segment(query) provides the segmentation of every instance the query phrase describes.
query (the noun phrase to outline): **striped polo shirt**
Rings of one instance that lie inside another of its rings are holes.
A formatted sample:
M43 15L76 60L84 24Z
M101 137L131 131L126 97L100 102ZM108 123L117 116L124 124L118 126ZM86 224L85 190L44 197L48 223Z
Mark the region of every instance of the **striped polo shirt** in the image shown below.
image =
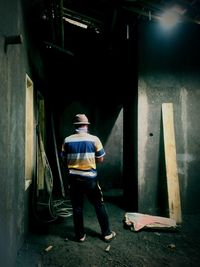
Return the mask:
M62 157L64 157L67 163L67 166L70 174L74 174L93 178L96 177L97 173L96 168L96 163L95 159L101 157L105 155L105 152L101 142L99 138L84 131L78 131L78 132L65 138L64 142L62 146Z

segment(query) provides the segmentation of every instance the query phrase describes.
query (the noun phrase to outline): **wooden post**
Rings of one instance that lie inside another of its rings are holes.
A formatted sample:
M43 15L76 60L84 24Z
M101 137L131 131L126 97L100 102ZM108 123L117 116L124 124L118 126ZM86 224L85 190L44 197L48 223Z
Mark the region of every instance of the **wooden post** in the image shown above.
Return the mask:
M181 208L180 195L179 184L177 167L176 154L175 136L174 129L173 108L173 104L171 103L163 103L162 106L163 131L164 135L164 141L165 159L166 167L167 185L168 195L169 213L169 217L173 219L178 223L182 222Z

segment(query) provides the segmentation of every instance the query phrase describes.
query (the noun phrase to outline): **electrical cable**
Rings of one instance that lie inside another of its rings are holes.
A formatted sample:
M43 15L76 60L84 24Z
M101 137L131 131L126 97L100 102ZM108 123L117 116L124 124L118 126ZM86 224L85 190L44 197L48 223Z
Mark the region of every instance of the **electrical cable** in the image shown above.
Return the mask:
M34 184L33 201L33 208L34 214L38 221L42 222L43 223L49 223L54 221L58 219L58 217L67 217L72 216L72 211L71 213L72 208L70 203L66 203L70 200L53 200L52 192L53 190L53 176L49 162L45 152L43 143L39 127L37 124L36 129L38 139L37 146L39 148L40 156L41 154L42 165L44 172L45 189L42 190L43 195L45 195L45 199L46 201L44 203L44 199L41 201L39 201L37 186L37 182L36 180ZM41 218L36 210L36 206L45 207L47 208L50 218L51 219L43 219Z

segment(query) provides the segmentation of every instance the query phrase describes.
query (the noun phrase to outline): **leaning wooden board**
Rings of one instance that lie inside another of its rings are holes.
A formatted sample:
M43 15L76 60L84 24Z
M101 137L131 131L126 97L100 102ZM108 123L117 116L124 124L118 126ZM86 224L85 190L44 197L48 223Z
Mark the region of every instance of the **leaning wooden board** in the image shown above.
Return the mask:
M164 141L165 159L166 167L167 185L168 195L169 213L169 217L173 219L178 223L181 223L182 221L181 207L180 196L179 182L177 169L176 150L175 135L174 128L173 107L173 103L163 103L162 106L162 115L163 125Z

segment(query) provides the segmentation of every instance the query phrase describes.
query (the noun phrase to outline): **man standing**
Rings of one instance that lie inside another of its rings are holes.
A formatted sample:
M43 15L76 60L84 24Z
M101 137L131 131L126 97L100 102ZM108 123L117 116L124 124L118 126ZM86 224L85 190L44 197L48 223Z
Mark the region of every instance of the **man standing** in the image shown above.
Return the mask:
M75 129L75 133L65 138L62 147L62 156L67 168L69 177L70 193L73 211L74 229L76 239L81 242L85 241L86 235L84 228L83 213L84 196L86 195L91 204L94 206L97 217L101 230L102 237L104 241L109 242L116 236L115 232L110 230L108 215L105 206L101 189L98 182L96 164L104 161L105 151L99 138L88 133L88 126L90 123L85 114L77 114L74 121Z

